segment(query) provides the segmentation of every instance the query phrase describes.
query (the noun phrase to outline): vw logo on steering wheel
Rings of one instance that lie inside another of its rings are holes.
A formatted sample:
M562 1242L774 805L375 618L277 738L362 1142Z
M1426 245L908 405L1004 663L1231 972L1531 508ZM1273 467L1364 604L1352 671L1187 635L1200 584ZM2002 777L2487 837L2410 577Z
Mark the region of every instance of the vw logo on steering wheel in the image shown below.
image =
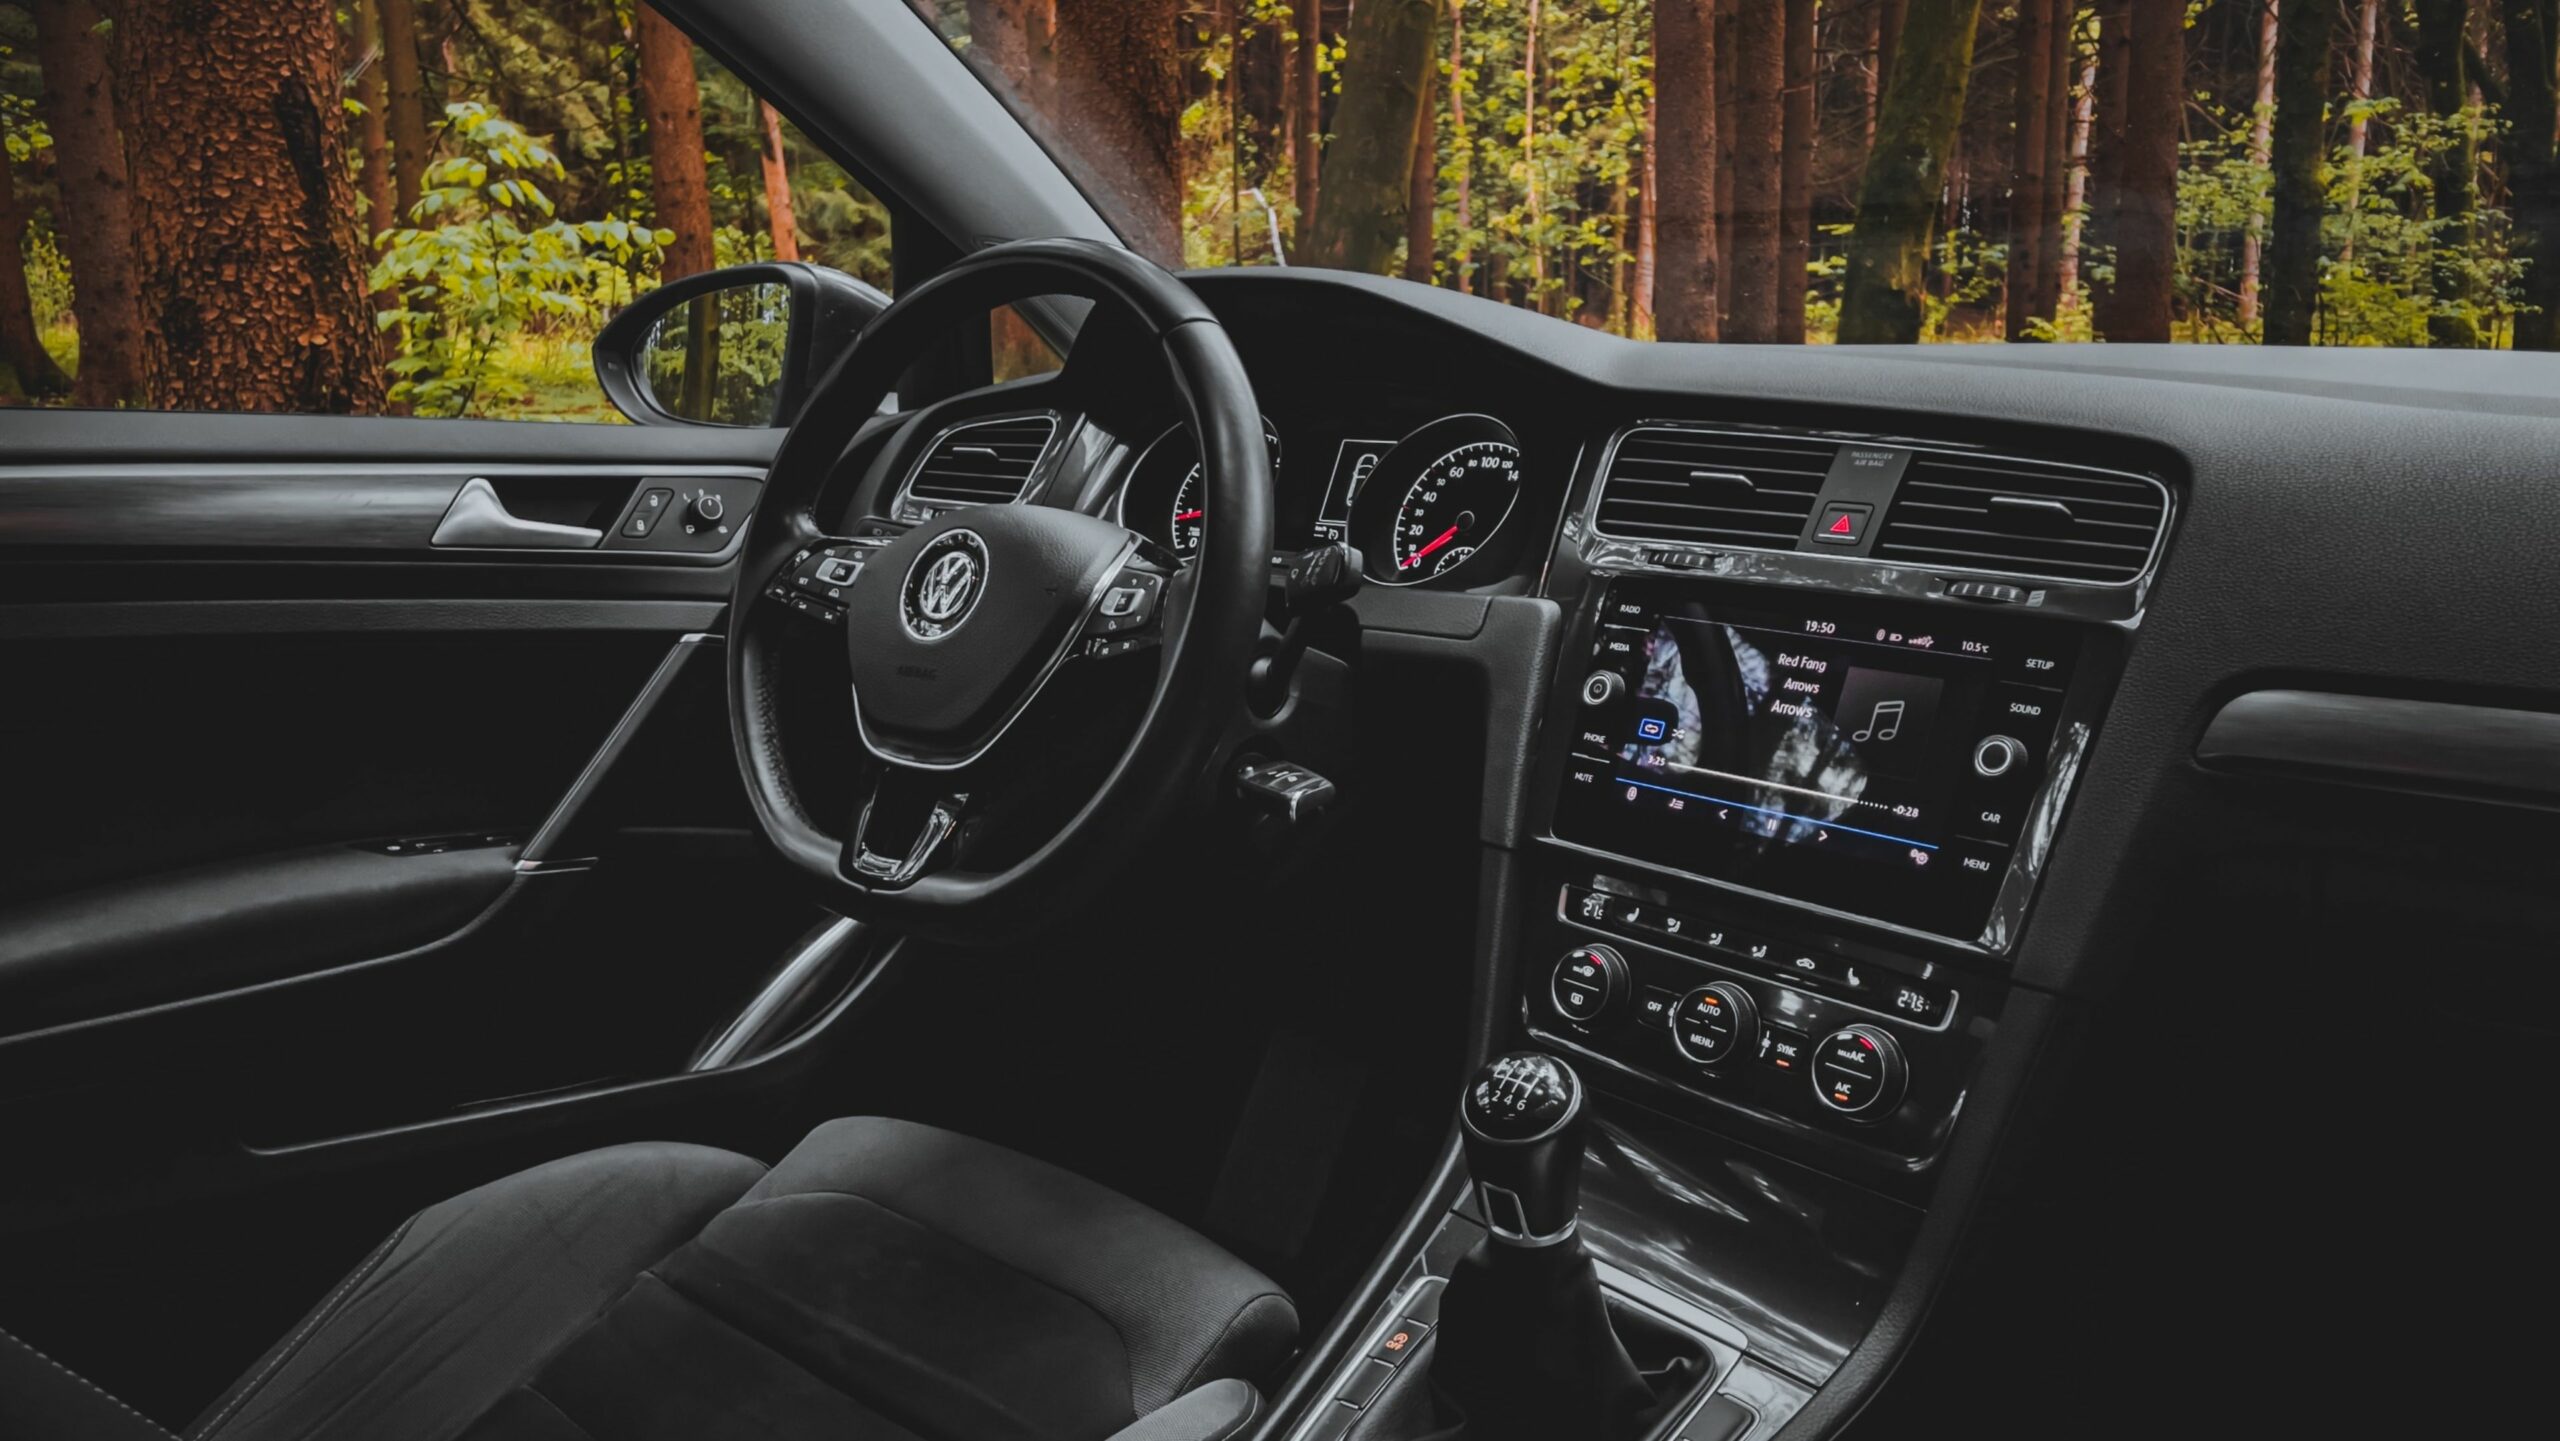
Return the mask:
M902 587L901 619L907 631L918 640L935 641L955 630L969 617L984 590L989 567L985 541L973 531L964 529L947 532L927 545L912 565Z

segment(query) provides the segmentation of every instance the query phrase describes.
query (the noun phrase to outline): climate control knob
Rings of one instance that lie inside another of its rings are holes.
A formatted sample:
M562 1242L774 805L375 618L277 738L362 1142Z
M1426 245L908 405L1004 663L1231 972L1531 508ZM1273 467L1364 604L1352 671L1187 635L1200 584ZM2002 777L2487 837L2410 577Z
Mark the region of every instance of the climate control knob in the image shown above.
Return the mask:
M1859 1024L1845 1027L1824 1038L1815 1049L1809 1076L1817 1098L1826 1108L1843 1115L1874 1119L1890 1113L1902 1098L1908 1083L1908 1068L1902 1049L1889 1032L1872 1025Z
M1557 1014L1568 1021L1589 1025L1624 1001L1629 988L1627 962L1612 947L1591 944L1571 951L1558 963L1551 978L1550 999Z
M1758 1025L1756 1006L1747 990L1739 984L1723 981L1692 989L1679 1002L1672 1020L1672 1040L1681 1056L1701 1066L1718 1066L1737 1054L1751 1053L1757 1043Z

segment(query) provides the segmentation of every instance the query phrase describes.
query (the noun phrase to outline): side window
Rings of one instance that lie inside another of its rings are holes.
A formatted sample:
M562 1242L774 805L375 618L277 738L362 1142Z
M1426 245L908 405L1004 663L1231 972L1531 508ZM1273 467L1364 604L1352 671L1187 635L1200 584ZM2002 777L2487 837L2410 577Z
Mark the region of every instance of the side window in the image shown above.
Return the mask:
M674 26L637 0L555 0L541 5L486 5L457 0L280 0L207 6L183 0L27 0L0 8L0 404L601 421L620 419L591 374L590 342L615 311L663 282L717 266L772 259L813 261L890 288L890 215L879 199Z

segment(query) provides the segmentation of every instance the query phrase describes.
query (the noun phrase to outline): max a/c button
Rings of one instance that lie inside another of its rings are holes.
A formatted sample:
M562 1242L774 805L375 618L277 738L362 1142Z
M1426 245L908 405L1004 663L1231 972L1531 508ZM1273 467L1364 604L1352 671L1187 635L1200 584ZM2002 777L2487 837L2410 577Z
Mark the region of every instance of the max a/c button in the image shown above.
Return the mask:
M1820 543L1848 546L1860 545L1867 537L1869 519L1873 507L1861 504L1835 504L1825 507L1814 526L1813 539Z

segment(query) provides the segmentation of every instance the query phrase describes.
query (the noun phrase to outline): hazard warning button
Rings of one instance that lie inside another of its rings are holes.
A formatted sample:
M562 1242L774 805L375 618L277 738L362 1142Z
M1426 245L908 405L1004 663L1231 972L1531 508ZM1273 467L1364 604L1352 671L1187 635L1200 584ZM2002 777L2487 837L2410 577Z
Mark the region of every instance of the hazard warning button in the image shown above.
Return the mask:
M1813 529L1813 540L1834 545L1851 546L1862 544L1866 540L1872 507L1859 504L1835 504L1825 506Z

